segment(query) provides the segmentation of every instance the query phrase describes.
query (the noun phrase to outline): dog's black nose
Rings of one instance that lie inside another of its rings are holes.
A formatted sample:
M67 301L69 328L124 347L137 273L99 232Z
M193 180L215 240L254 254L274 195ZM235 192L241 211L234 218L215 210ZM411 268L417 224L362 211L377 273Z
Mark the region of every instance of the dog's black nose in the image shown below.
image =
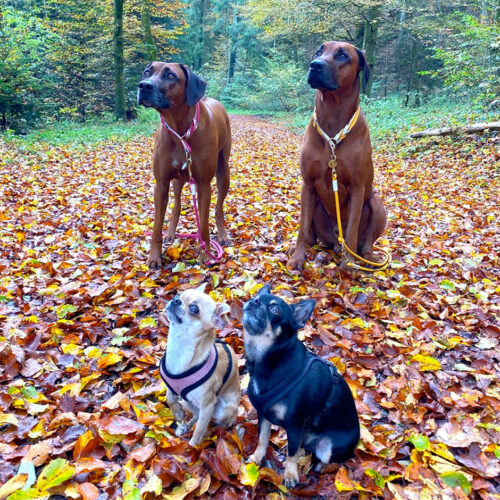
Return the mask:
M322 60L314 59L310 64L310 68L313 70L318 70L322 69L325 65L325 62Z
M147 81L143 81L139 83L139 89L145 91L151 91L153 88L153 84L150 82Z

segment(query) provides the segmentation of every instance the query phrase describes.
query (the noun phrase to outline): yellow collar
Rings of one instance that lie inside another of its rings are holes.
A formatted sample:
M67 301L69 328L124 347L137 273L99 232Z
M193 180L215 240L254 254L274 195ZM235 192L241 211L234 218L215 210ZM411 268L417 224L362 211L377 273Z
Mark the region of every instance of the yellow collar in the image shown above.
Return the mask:
M312 118L313 118L313 124L316 129L321 136L328 142L332 150L342 141L354 126L357 122L360 111L359 105L355 112L346 126L342 129L331 139L321 128L318 123L317 116L316 107L314 110Z

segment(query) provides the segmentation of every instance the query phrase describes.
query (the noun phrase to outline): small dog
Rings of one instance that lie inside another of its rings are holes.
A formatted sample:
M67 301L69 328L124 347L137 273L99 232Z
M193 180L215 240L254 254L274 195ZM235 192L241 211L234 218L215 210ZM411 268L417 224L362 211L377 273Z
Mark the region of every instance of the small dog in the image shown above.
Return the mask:
M230 307L224 303L215 303L210 296L204 293L203 286L196 289L184 291L167 304L167 314L170 325L167 341L167 349L160 362L160 374L167 386L167 402L178 425L175 435L180 436L186 433L196 424L194 432L189 444L195 447L205 437L210 420L214 417L215 423L225 428L235 424L241 394L237 361L234 351L222 341L216 340L215 328L225 328L228 323L226 316ZM191 412L192 417L187 423L184 408Z
M317 457L323 465L332 462L342 462L352 457L360 436L359 422L354 400L348 385L332 364L320 358L307 349L297 337L297 331L304 326L315 308L315 300L304 300L295 304L288 304L278 297L271 294L269 285L265 285L254 298L245 304L243 317L245 356L250 378L248 389L249 398L258 413L259 435L257 449L247 460L260 465L266 453L272 423L281 426L287 431L288 451L285 466L284 483L287 488L293 488L299 481L297 466L299 448L303 447Z

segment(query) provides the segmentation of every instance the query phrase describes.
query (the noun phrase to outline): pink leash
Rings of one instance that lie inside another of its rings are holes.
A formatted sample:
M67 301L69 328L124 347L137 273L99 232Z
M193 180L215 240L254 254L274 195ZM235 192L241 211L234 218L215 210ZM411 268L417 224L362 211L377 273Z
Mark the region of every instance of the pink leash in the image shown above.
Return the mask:
M175 236L182 239L197 239L202 250L209 258L206 264L211 265L220 262L224 253L222 246L217 241L210 239L210 246L214 253L208 248L202 237L197 201L196 184L191 172L191 167L192 161L191 154L192 150L187 141L193 134L196 130L199 124L200 108L199 102L197 101L195 115L191 124L186 132L182 136L175 131L165 120L161 114L161 122L165 129L172 135L179 139L182 145L186 155L186 160L180 170L188 169L189 175L189 181L192 198L192 203L195 214L197 229L197 233L179 234Z

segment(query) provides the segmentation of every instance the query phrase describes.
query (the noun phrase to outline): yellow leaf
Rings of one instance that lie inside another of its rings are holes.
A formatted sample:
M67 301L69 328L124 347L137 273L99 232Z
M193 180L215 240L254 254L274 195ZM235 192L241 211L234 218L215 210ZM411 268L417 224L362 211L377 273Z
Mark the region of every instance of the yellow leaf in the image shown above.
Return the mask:
M411 361L420 363L420 371L433 371L441 369L441 363L436 359L430 356L422 355L423 354L418 354L412 357Z
M29 474L17 474L6 482L0 489L0 498L4 499L5 498L25 486Z

